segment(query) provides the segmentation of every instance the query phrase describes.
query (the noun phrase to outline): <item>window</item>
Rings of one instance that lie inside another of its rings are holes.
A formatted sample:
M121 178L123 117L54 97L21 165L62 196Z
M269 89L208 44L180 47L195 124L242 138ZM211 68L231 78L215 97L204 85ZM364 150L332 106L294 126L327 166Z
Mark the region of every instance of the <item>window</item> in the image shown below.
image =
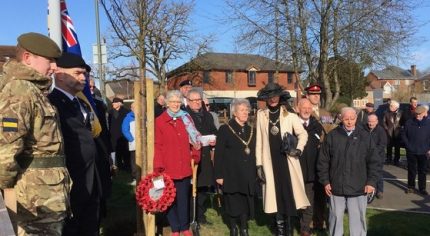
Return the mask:
M274 72L268 72L268 83L273 83L274 81Z
M288 72L287 75L287 83L289 84L293 83L293 79L294 73L292 72Z
M394 81L394 85L395 85L399 86L400 84L400 80L396 80Z
M225 74L225 82L228 83L233 83L233 72L231 71L226 71Z
M256 86L256 73L255 69L253 70L249 70L248 73L248 86Z
M210 72L208 71L204 71L203 74L203 83L210 83Z

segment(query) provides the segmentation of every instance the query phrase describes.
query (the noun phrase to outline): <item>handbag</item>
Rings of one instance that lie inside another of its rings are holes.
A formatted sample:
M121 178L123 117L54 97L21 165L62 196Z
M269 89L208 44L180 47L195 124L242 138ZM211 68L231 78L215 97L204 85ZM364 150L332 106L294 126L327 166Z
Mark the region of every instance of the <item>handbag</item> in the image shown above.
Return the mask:
M281 149L282 152L284 153L288 153L292 150L297 148L298 140L296 136L288 132L285 132L282 138Z

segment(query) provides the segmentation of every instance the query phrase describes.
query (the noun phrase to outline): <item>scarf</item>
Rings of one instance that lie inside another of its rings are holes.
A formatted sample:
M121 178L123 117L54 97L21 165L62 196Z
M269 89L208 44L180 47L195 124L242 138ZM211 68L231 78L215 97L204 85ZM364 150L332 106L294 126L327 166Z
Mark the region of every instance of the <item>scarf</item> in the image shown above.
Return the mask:
M180 110L176 113L173 113L171 110L167 109L167 112L170 117L174 119L181 118L185 126L185 127L190 139L190 143L194 145L199 143L199 140L201 135L197 130L194 125L194 124L190 118L189 114L186 112L182 110Z

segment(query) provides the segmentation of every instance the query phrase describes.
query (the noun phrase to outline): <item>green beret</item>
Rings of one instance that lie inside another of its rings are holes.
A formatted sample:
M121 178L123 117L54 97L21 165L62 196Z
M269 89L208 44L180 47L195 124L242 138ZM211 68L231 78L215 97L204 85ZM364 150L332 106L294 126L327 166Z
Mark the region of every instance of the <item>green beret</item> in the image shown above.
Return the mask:
M31 33L26 33L19 36L17 40L18 42L18 46L34 54L47 58L57 58L61 56L61 50L58 46L53 40L46 36L38 33L30 32Z

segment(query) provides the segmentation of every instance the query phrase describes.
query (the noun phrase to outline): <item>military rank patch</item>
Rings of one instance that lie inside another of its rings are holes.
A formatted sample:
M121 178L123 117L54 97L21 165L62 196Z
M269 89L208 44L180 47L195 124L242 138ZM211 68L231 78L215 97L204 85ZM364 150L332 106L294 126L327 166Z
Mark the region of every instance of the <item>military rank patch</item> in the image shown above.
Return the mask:
M18 130L18 119L14 118L3 118L1 123L3 128L3 132L17 132Z

